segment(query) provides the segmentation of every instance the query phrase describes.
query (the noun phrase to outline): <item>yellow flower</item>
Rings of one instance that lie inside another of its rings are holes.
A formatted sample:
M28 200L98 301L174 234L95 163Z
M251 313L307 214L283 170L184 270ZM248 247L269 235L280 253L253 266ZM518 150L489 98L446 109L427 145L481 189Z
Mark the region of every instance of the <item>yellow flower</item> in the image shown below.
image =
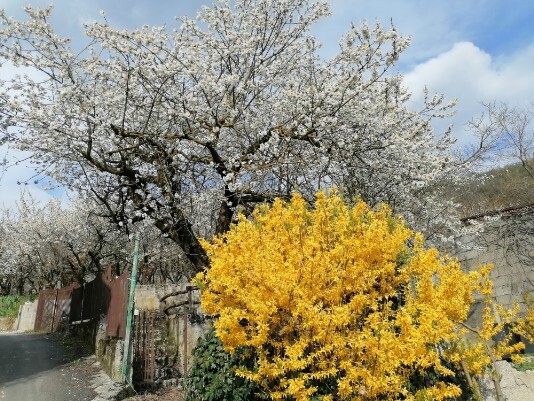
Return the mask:
M373 210L361 201L349 207L336 191L328 193L318 192L314 208L310 209L301 195L295 195L290 202L276 201L271 206L263 205L254 212L250 220L243 217L223 236L202 243L211 261L210 269L196 278L203 286L201 304L206 312L219 316L215 328L226 349L232 352L238 347L249 347L256 356L254 368L241 368L237 373L260 384L272 399L292 398L305 401L317 394L319 382L334 379L333 393L325 396L323 400L373 398L393 399L401 395L409 400L412 395L405 386L414 372L429 369L448 376L453 373L441 364L446 355L437 345L458 341L457 324L466 317L480 278L490 273L464 274L456 260L438 254L435 249L425 249L422 237L409 229L401 218L393 215L385 204ZM437 401L458 394L458 388L440 383L423 390ZM460 352L448 352L452 360L460 360ZM477 353L473 353L472 369L476 369Z

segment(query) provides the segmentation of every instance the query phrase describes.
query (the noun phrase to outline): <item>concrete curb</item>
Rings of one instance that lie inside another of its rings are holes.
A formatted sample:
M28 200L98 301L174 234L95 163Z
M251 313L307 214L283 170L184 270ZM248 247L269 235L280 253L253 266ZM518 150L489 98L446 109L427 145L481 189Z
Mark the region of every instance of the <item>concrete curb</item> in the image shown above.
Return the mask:
M117 383L113 381L107 376L105 372L101 370L100 365L96 360L96 357L92 356L92 358L95 358L94 366L98 368L99 372L91 378L91 386L97 395L92 401L121 401L130 396L134 395L134 391L129 386Z

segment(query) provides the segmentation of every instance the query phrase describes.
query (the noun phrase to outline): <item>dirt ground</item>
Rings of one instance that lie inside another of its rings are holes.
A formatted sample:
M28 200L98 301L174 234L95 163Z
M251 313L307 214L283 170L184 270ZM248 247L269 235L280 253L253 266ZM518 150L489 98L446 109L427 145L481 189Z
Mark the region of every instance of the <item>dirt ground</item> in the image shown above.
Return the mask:
M141 394L131 397L125 399L125 401L185 401L185 397L182 391L174 387L169 387L167 388L163 388L157 391L156 393L152 394L141 395Z

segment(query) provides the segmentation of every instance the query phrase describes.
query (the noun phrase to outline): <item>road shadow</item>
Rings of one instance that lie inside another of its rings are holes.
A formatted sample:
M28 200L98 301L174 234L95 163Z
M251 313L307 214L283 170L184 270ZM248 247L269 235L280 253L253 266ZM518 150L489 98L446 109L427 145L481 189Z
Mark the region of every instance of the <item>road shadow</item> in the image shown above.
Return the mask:
M0 386L13 382L36 376L50 370L56 369L74 362L79 359L92 353L90 349L77 339L61 334L29 334L5 333L0 335Z

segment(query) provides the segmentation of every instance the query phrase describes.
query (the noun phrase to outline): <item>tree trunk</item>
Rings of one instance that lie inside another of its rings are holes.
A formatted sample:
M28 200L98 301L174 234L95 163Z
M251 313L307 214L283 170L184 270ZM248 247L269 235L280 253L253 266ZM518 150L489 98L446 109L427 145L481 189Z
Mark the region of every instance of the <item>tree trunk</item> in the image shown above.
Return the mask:
M175 222L172 226L165 220L161 219L155 221L155 225L162 233L166 234L176 243L180 246L186 256L193 266L193 275L204 270L209 264L209 260L205 251L202 247L198 239L194 234L192 230L191 224L181 213L175 218Z
M221 203L218 217L216 227L216 234L220 234L225 232L229 230L234 214L235 207L237 206L236 195L235 193L228 190L228 188L225 188L225 199Z

